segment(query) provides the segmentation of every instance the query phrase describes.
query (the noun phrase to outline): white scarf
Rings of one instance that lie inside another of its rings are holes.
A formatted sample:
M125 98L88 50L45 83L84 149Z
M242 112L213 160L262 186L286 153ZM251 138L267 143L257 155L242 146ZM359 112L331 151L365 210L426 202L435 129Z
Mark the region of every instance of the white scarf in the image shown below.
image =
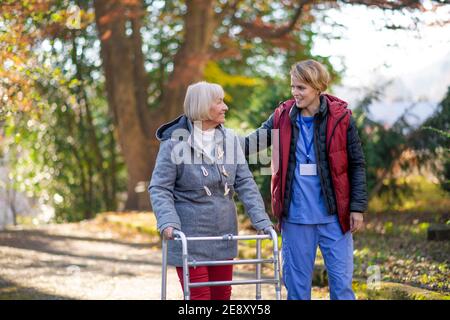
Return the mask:
M213 161L215 157L215 128L210 129L206 130L202 130L194 125L193 136L194 134L194 145Z

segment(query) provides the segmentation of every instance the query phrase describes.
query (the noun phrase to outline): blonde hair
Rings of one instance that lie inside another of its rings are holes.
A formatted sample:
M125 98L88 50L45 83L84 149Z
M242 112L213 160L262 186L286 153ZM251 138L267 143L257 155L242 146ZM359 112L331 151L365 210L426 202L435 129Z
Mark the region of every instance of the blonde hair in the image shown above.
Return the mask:
M290 73L292 77L298 80L306 83L318 91L323 92L327 89L330 81L330 76L325 66L319 62L311 59L298 62L292 66Z
M208 120L210 108L214 102L216 100L224 97L224 90L220 85L203 81L188 85L187 91L184 102L184 111L186 116L192 121Z

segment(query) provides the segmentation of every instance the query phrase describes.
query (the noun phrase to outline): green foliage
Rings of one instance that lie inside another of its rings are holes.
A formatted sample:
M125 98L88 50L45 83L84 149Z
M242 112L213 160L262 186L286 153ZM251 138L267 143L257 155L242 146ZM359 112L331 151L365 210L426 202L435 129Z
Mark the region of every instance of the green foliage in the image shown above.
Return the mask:
M143 46L142 46L145 62L145 67L148 74L149 83L148 94L148 101L150 108L155 108L160 105L161 101L164 84L168 81L168 76L173 69L174 58L181 45L183 38L183 16L185 9L185 2L176 0L178 1L145 1L145 5L147 14L144 16L141 30Z
M380 177L384 180L384 175L399 157L406 142L406 136L405 131L411 129L410 125L406 122L404 116L400 117L390 128L381 123L374 121L369 111L369 106L373 103L381 99L383 87L380 88L375 88L364 97L353 111L353 116L355 120L365 155L367 175L367 179L368 191L372 190L379 182ZM386 180L378 193L382 193L389 190L394 190L397 194L393 196L396 197L401 193L408 192L408 185L399 186L394 181Z
M98 164L96 152L87 135L90 129L86 121L86 115L75 94L68 91L44 85L41 98L49 106L35 119L30 113L19 113L14 117L9 117L6 122L6 137L9 138L8 155L11 159L16 159L12 164L12 173L18 189L34 197L39 198L41 203L50 204L56 208L57 221L76 221L91 217L95 212L114 209L116 194L104 194L102 176L111 174L106 182L112 185L120 183L114 181L121 172L123 176L123 165L118 158L111 121L108 115L106 102L102 99L96 99L88 100L94 110L92 117L95 124L94 133L98 140L98 147L103 156L102 162ZM111 168L112 162L117 162L115 169ZM120 187L123 191L124 185L123 178Z
M422 124L420 133L418 132L417 137L414 141L413 147L420 152L420 161L424 162L427 161L431 164L438 177L443 189L450 193L450 87L449 87L446 95L439 105L434 114Z
M353 113L362 143L366 160L368 188L372 200L375 196L383 203L383 207L389 207L394 210L422 205L423 199L431 200L437 197L442 200L439 190L427 197L413 200L418 188L422 186L423 182L418 182L413 179L398 179L401 173L411 174L415 170L427 176L433 174L438 177L444 190L448 190L450 173L449 150L449 125L450 121L449 92L438 107L434 115L430 117L419 127L412 126L408 120L408 111L398 118L392 126L387 126L373 120L368 108L372 103L381 99L384 89L384 85L367 93L366 97L361 101Z
M100 60L99 40L94 23L93 2L88 0L73 1L5 1L0 4L0 96L4 104L0 110L0 126L4 125L8 152L17 188L56 206L58 214L62 219L77 220L87 217L98 211L116 208L118 194L124 190L125 170L115 139L114 124L108 111ZM289 71L294 62L310 58L317 59L328 67L334 85L340 81L341 71L334 68L329 57L313 56L312 48L319 31L314 24L326 10L318 14L311 11L311 7L304 7L302 19L289 33L279 37L264 37L250 36L234 21L237 17L261 25L282 25L293 17L298 3L290 1L282 4L275 1L254 1L246 0L237 2L234 11L221 16L211 43L211 60L206 66L204 79L222 84L226 92L226 101L230 108L227 124L245 134L260 126L269 116L280 102L290 98ZM187 6L185 1L146 1L141 31L145 64L149 82L147 90L149 109L160 105L164 86L174 66L177 54L182 49ZM410 146L409 133L412 129L403 117L390 129L372 120L367 106L382 94L376 91L364 99L354 113L366 155L370 191L382 180L379 194L393 192L387 202L392 205L397 199L410 197L410 186L389 177L383 177L383 170L389 170L404 146ZM448 158L448 135L446 140L435 130L448 134L448 96L435 120L425 124L433 130L423 130L434 142L423 144L430 149L425 154ZM252 165L255 177L268 207L270 207L270 176L261 175L257 167ZM68 26L68 8L76 3L80 8L81 27L73 29ZM444 187L448 186L450 165L448 160L435 165ZM214 8L218 15L231 4L220 0Z
M420 212L429 210L430 206L436 210L443 210L450 206L450 201L446 192L437 183L430 181L425 177L421 176L408 175L406 178L391 179L387 182L384 191L377 195L373 196L369 203L369 212L384 212L393 210L402 212L412 210ZM401 192L395 191L403 188L407 188L407 191ZM396 184L397 186L387 189L391 184Z
M30 55L36 66L28 69L26 79L31 88L28 92L23 89L23 94L30 102L34 109L28 110L16 108L6 112L4 117L5 149L11 168L11 173L16 189L38 199L40 203L52 205L55 209L57 221L76 221L92 217L97 211L114 210L117 206L117 194L125 189L125 172L114 135L114 129L105 98L103 83L100 78L100 66L96 57L100 53L94 51L96 38L95 29L86 27L76 30L63 29L65 37L42 41Z

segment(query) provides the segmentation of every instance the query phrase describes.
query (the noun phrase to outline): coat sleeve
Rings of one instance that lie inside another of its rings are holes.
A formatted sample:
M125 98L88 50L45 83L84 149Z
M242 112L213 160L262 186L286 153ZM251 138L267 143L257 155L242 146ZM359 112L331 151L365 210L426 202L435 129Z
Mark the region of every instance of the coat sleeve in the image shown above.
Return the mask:
M157 228L162 233L164 229L170 226L179 230L181 229L181 224L180 219L176 211L174 203L174 195L173 195L177 172L176 165L171 159L172 143L169 139L161 143L150 183L148 189L150 196L152 207L157 219Z
M367 211L368 203L368 199L366 177L366 165L363 151L357 129L353 118L351 118L347 134L347 147L350 187L350 212L359 212L363 213Z
M245 150L245 156L247 157L260 151L264 150L269 147L270 147L272 143L271 139L271 135L273 127L273 121L274 113L272 113L270 117L256 130L245 137L245 147L242 148Z
M265 206L257 185L249 168L241 149L237 148L238 157L234 187L240 201L244 204L245 210L249 216L255 229L260 230L272 225L271 221L265 210Z

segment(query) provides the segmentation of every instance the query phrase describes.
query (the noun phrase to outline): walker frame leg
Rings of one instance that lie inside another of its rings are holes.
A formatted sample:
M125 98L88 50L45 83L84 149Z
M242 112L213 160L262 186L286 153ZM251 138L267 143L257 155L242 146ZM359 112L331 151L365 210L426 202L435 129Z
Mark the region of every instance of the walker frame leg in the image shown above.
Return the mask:
M259 239L257 239L256 250L256 257L257 259L261 259L261 240ZM261 273L262 265L259 263L257 263L256 266L256 279L259 280L261 279ZM262 299L261 292L261 284L256 284L256 300L260 300Z
M163 238L162 241L162 277L161 296L161 300L166 300L167 286L167 252L168 240Z
M186 237L184 233L174 229L174 240L181 241L182 245L183 291L184 300L190 300L190 288L193 287L248 284L256 284L256 300L262 300L261 289L261 283L271 284L275 284L275 294L277 300L281 300L281 288L280 265L278 242L278 236L274 229L270 229L270 234L251 236L241 236L227 235L216 237ZM188 254L187 241L202 240L219 240L226 241L245 240L256 239L256 259L242 259L229 262L225 260L217 261L209 261L193 262L189 263L188 258ZM223 281L218 281L195 283L190 283L189 270L189 266L206 265L250 264L256 263L256 279L249 280ZM163 238L162 245L162 277L161 300L166 300L167 282L167 256L168 240ZM261 244L263 239L271 239L273 243L273 258L267 259L262 259L262 251ZM273 263L274 267L274 278L262 279L262 263Z
M276 231L272 229L271 231L271 235L273 242L273 247L274 267L274 278L276 281L275 288L276 300L281 300L281 289L280 268L279 254L278 243L278 237Z

